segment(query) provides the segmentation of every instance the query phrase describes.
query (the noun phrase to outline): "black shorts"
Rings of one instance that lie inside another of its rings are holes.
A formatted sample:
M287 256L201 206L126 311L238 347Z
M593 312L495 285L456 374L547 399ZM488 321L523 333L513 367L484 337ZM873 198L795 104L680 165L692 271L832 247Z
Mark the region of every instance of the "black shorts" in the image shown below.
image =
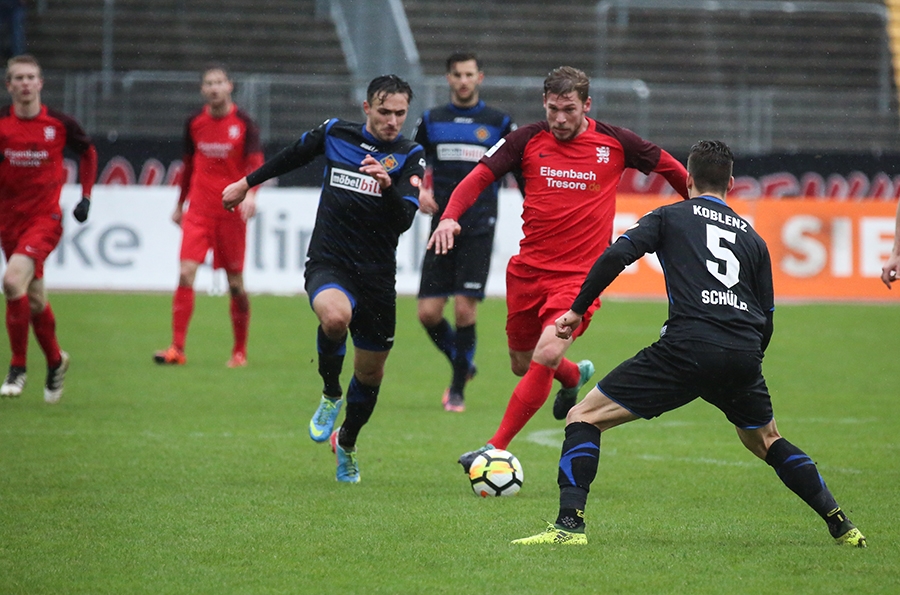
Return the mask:
M493 233L457 237L453 249L445 255L436 255L433 250L425 251L418 298L439 297L448 297L452 295L466 295L480 300L485 298L485 287L490 267L493 242Z
M349 329L353 344L357 348L370 351L386 351L392 349L396 323L396 301L395 274L365 274L358 271L348 271L332 264L309 261L306 265L305 274L305 288L311 304L318 293L325 289L334 288L341 290L350 300L353 310Z
M682 406L699 397L720 409L731 423L742 429L754 429L768 424L773 418L771 399L761 370L762 358L758 352L736 351L705 344L657 341L617 367L598 382L598 388L604 395L639 417L649 419Z

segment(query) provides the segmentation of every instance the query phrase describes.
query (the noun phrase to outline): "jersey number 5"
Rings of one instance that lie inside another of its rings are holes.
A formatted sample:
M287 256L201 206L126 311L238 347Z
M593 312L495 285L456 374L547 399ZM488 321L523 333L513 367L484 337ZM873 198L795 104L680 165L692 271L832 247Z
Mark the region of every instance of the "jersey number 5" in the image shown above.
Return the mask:
M706 264L709 272L729 289L739 282L740 263L730 248L724 245L723 240L729 244L734 245L736 238L735 232L725 230L711 224L707 224L707 248L717 260L707 260ZM720 270L723 262L725 266L724 275Z

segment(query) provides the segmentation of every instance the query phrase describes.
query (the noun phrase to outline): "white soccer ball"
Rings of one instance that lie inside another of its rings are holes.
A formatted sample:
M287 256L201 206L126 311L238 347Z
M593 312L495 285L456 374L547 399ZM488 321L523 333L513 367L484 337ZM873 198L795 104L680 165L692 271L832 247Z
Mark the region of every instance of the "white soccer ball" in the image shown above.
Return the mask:
M479 454L471 464L469 473L471 485L475 494L482 497L501 496L511 496L517 494L522 486L524 478L522 466L516 456L506 450L495 449Z

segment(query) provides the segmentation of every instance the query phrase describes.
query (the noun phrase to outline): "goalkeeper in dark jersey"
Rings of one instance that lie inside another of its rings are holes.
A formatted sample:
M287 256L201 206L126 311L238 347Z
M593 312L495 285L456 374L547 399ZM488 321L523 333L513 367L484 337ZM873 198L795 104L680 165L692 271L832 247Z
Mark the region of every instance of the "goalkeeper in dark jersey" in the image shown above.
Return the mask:
M762 370L762 358L773 331L774 293L768 247L754 229L725 203L726 194L733 186L731 150L719 141L701 141L693 146L689 156L687 185L691 199L656 209L643 217L600 256L590 271L569 311L555 321L559 338L569 338L591 304L625 268L646 253L656 253L663 267L670 311L658 341L612 370L569 413L559 466L560 506L556 522L537 535L512 541L516 544L586 544L584 513L588 492L597 472L602 432L639 418L650 419L701 398L722 411L746 448L773 468L783 483L822 517L836 543L865 548L865 538L842 511L810 457L779 434Z
M309 132L246 177L224 188L223 205L233 210L243 199L249 188L312 162L319 154L326 157L324 182L305 267L305 288L319 323L317 342L320 374L324 384L321 401L309 424L310 438L317 442L329 441L337 459L336 480L356 484L360 478L356 452L357 435L374 410L383 377L386 359L393 344L396 318L396 252L399 236L410 227L418 208L418 191L424 173L425 161L422 147L400 135L413 93L408 83L393 74L372 79L363 106L366 123L354 123L332 118ZM333 430L343 401L340 380L348 333L352 337L354 348L353 376L348 385L346 416L340 429Z

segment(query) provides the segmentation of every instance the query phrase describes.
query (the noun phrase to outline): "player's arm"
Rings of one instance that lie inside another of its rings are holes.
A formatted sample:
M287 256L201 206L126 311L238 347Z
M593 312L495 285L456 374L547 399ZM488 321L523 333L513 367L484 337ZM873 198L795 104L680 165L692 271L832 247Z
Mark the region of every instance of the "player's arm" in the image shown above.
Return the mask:
M223 206L230 210L238 206L246 197L247 192L252 188L268 180L292 171L313 161L318 155L323 153L325 138L329 127L336 120L329 120L318 127L306 133L295 143L283 149L272 158L243 178L228 185L223 191Z
M663 176L668 182L673 189L685 199L690 198L686 185L687 175L686 168L681 163L665 150L660 149L660 158L653 170L654 172Z
M427 244L427 251L434 247L436 254L445 254L453 248L455 236L460 232L461 228L458 222L459 217L474 204L483 191L495 181L496 177L493 171L483 163L479 163L455 188L446 207L439 223Z
M895 221L895 230L893 247L890 255L887 261L884 265L882 269L881 279L888 289L892 289L892 283L895 282L900 274L900 202L898 204Z
M189 154L185 154L182 159L183 167L180 182L180 187L179 196L174 210L171 216L172 221L176 224L180 226L183 218L184 206L189 193L194 170L193 165L193 156Z
M98 157L96 149L90 138L77 121L66 115L53 111L53 116L58 118L63 123L66 134L66 147L79 156L78 177L82 190L82 198L75 208L73 214L76 220L82 223L86 221L89 213L92 190L97 177L98 165Z
M359 171L371 176L377 180L381 189L382 207L393 225L396 232L403 233L411 226L419 206L418 201L418 191L424 171L425 160L422 155L423 151L421 147L417 147L408 154L403 168L396 176L396 182L388 173L380 162L370 155L366 156Z
M583 316L590 306L627 266L631 264L647 253L655 251L660 229L660 216L658 211L653 211L643 217L604 251L591 268L568 312L556 320L556 333L559 338L568 339L580 324Z
M258 127L253 120L248 117L245 121L246 125L244 144L244 157L243 170L248 174L258 169L263 165L265 160ZM256 186L247 192L244 200L239 207L241 217L245 222L252 218L256 213L257 206L256 201Z

